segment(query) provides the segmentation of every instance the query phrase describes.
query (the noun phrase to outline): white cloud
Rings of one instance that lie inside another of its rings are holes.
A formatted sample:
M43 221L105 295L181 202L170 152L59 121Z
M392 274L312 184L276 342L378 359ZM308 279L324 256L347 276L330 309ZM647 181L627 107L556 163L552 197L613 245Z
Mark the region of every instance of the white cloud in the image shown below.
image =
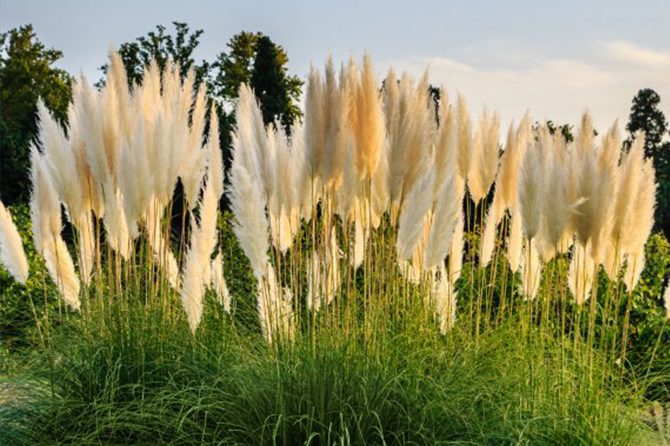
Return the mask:
M613 61L617 61L621 63L631 65L635 64L645 68L670 70L670 54L650 49L644 48L628 42L622 41L615 41L603 44L604 51L607 57ZM666 74L669 74L666 70Z
M517 63L513 65L497 66L489 64L485 67L474 63L442 57L419 58L391 61L392 65L399 71L406 70L417 77L428 67L432 84L445 86L450 94L463 93L474 112L479 112L485 107L499 110L503 122L518 121L528 109L536 120L550 119L559 123L577 123L585 109L590 111L598 128L603 131L617 118L622 129L627 122L632 98L640 88L654 88L662 98L661 107L666 115L670 119L670 53L640 47L628 42L616 41L596 44L586 48L583 57L545 58L534 53L521 62L518 49L511 50ZM495 60L502 60L504 56L498 46ZM485 58L487 49L483 47L478 59Z

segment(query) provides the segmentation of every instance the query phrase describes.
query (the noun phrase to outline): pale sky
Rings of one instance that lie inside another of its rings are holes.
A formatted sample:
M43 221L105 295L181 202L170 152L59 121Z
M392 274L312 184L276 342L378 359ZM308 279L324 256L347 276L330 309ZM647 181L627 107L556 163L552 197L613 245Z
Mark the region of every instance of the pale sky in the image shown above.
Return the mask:
M0 31L32 22L39 39L48 46L60 49L65 54L59 66L75 74L81 71L93 80L100 76L96 68L104 63L109 45L130 41L162 24L169 25L172 20L188 22L193 29L205 29L196 58L212 60L225 46L230 37L241 30L261 31L285 48L289 56L289 71L304 78L311 62L320 66L330 53L338 61L371 53L380 76L392 65L398 71L406 70L418 77L428 67L432 84L445 86L450 94L463 93L475 114L485 107L498 110L504 123L520 119L527 109L536 120L551 119L559 123L575 123L587 108L601 131L619 117L622 128L627 122L631 99L640 88L651 87L661 95L663 112L670 117L670 0L581 0L547 1L533 0L501 1L464 0L440 1L359 1L343 0L321 3L314 1L165 1L0 0Z

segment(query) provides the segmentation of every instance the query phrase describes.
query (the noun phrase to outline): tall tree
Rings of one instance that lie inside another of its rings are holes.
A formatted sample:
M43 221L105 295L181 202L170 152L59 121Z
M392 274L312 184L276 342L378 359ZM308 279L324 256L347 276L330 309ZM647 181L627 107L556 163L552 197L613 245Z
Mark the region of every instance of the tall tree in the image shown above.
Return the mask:
M212 67L218 71L213 81L213 86L218 97L225 103L231 105L235 103L240 85L244 83L250 85L259 101L263 114L264 122L268 124L278 121L288 133L292 124L302 116L297 104L301 93L302 81L296 76L289 75L287 71L288 57L283 47L274 43L269 37L259 33L245 32L237 33L228 43L229 52L220 53Z
M178 22L173 22L174 30L174 35L166 33L166 27L158 24L155 31L151 31L145 36L137 37L135 41L124 43L119 46L118 51L124 63L128 79L130 85L141 82L144 68L151 60L155 60L161 70L165 67L167 62L171 60L178 64L181 77L185 78L191 68L195 71L195 85L209 81L210 64L204 60L200 64L196 64L193 54L200 42L200 38L204 31L199 29L192 32L186 23ZM100 69L106 74L109 65L105 64ZM97 85L104 85L105 80L104 75Z
M633 135L639 131L645 131L645 156L656 159L663 148L662 141L668 129L668 123L662 111L658 108L661 98L654 90L647 88L639 90L633 99L628 123L626 129L630 135L628 142L632 141Z
M626 127L629 134L626 144L630 145L635 134L639 131L645 131L645 156L652 158L656 172L658 185L657 202L655 217L655 229L660 230L668 237L670 237L670 141L663 141L668 135L668 123L663 112L659 108L661 98L654 90L646 88L640 90L633 99L628 123Z
M65 121L71 94L71 77L63 70L53 66L62 56L61 51L45 47L37 38L31 25L26 25L0 34L0 198L6 203L15 203L27 200L30 188L29 173L29 146L36 134L37 126L35 117L37 101L40 97L59 120Z
M251 75L250 84L260 102L265 124L277 121L282 125L288 134L290 134L290 128L296 119L301 118L301 112L296 103L300 96L302 81L295 76L289 76L286 71L288 60L286 53L282 47L273 43L268 36L260 35L257 42L255 59Z
M245 83L251 86L261 106L265 123L270 124L277 119L289 134L290 127L301 115L297 104L301 93L302 82L298 77L287 74L288 58L284 49L262 34L243 31L233 36L228 43L228 51L220 53L212 66L213 73L211 86L214 96L229 113L220 115L221 131L221 145L224 151L224 159L227 169L230 164L230 133L234 126L234 109L240 86Z
M232 105L237 97L239 88L243 83L250 84L252 70L256 54L256 45L260 34L244 31L233 36L227 44L228 52L221 52L211 67L217 72L213 79L213 86L216 90L213 93L221 100Z

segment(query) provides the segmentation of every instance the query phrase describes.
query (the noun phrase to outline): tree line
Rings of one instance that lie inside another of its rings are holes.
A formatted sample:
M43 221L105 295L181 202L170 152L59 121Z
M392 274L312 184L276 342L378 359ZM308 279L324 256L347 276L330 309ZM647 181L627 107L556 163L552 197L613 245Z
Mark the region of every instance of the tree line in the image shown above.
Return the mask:
M179 64L181 77L185 77L190 69L194 69L196 85L206 84L209 100L216 103L220 126L219 137L227 168L230 157L231 132L234 127L234 109L240 84L247 83L252 87L260 104L264 122L280 124L289 135L292 125L302 118L298 103L304 82L298 77L287 73L288 56L284 48L262 33L244 31L232 36L224 50L211 61L195 61L194 54L204 30L191 30L187 23L173 22L171 31L162 25L135 40L121 44L118 49L125 66L128 81L131 85L141 83L144 66L153 58L161 69L171 60ZM62 123L66 124L73 76L55 65L63 56L61 51L46 46L38 39L32 26L29 24L0 33L0 199L7 204L27 203L30 192L29 167L29 148L37 133L36 110L37 99L41 97L47 106ZM645 154L653 159L659 184L656 214L656 228L670 237L670 147L668 122L659 107L661 98L652 88L642 88L633 98L629 120L626 126L628 145L637 131L646 131ZM570 125L556 125L549 120L549 128L562 133L568 141L572 137ZM104 86L107 64L100 67L102 74L96 85Z

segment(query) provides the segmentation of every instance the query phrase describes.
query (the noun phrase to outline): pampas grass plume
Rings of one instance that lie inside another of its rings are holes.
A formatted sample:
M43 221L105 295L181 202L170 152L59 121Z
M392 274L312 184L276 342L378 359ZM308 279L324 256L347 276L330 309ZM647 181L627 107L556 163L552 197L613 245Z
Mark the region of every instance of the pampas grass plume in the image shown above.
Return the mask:
M10 212L0 200L0 263L7 269L17 282L25 284L27 280L29 271L28 263L18 230L12 221L12 217Z
M405 205L401 211L398 224L397 245L398 256L403 259L409 259L412 255L422 233L424 225L424 219L432 204L432 195L431 193L435 177L435 173L432 169L420 182L416 183L413 189L409 191Z

